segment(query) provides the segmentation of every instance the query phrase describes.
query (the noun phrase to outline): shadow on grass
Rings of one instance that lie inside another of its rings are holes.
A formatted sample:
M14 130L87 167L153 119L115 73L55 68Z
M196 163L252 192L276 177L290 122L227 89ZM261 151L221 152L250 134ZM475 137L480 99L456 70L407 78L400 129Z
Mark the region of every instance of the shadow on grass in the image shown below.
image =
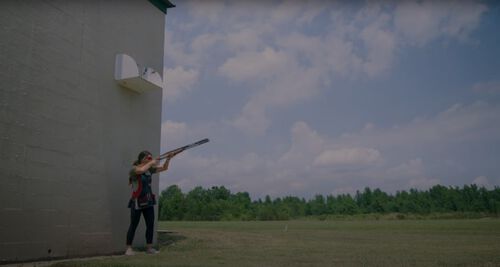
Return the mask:
M157 232L158 236L158 240L157 238L159 248L170 246L177 242L187 239L188 238L176 232L168 231L159 231Z
M52 267L125 267L138 266L137 262L130 262L136 257L129 258L121 254L121 255L111 257L107 256L98 257L93 259L90 258L72 259L61 260L60 262L47 262ZM188 238L176 232L166 231L158 231L157 234L158 248L161 249L166 247L171 246L180 241L187 239ZM134 247L135 251L143 253L147 249L144 247ZM155 265L149 265L150 262L143 260L139 265L142 266L157 266ZM33 266L49 266L47 265L38 265L34 264Z

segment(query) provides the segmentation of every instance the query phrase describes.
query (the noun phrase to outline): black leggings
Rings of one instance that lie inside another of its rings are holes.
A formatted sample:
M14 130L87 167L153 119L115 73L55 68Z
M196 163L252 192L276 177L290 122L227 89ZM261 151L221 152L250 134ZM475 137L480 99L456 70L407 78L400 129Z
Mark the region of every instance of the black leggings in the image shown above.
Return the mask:
M131 212L131 220L127 235L127 245L130 246L134 238L135 232L140 220L141 214L142 213L144 217L146 224L146 240L147 244L152 244L153 239L154 225L154 207L152 206L150 207L136 210L134 207L130 208Z

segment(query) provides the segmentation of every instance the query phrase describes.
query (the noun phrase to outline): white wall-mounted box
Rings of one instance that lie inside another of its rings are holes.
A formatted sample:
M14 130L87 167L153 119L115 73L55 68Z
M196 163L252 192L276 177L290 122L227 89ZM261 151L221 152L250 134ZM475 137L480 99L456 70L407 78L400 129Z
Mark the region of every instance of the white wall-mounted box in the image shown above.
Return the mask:
M125 54L117 54L115 60L115 73L114 78L120 85L124 87L140 93L151 90L162 89L163 85L163 80L159 73L153 69L148 67L141 68L137 64L133 58Z

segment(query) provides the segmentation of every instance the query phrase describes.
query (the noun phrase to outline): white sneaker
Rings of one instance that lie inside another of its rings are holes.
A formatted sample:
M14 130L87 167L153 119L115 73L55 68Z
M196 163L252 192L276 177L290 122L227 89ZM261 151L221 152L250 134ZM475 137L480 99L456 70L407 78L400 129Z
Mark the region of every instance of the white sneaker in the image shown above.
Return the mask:
M160 252L158 251L157 250L153 248L149 248L148 250L147 248L146 254L157 254Z
M132 248L127 248L126 252L125 253L126 256L134 256L135 254L135 253Z

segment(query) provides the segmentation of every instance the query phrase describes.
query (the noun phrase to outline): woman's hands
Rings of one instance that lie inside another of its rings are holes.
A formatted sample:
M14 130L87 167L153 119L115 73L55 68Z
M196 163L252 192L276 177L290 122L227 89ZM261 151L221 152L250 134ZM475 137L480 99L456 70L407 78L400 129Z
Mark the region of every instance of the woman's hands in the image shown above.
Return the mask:
M167 154L167 159L166 157L167 161L168 161L174 157L178 154L182 152L183 151L177 151L175 152L168 155Z
M160 167L157 167L157 172L160 172L168 170L170 160L182 151L177 151L177 152L169 154L166 156L164 164Z

